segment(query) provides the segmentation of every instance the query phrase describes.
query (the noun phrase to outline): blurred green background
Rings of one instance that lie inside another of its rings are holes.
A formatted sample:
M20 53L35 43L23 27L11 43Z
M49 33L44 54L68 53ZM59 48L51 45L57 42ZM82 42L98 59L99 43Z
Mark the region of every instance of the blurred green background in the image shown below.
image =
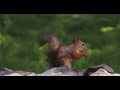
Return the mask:
M14 70L18 70L31 71L38 73L42 73L43 72L49 68L49 64L46 62L46 58L45 53L47 50L47 44L43 46L40 48L37 43L37 41L38 37L47 33L53 33L57 35L60 39L63 44L66 45L71 44L74 35L79 35L82 41L84 41L87 46L89 49L88 51L89 55L87 58L83 58L80 60L75 62L72 68L75 69L82 69L101 64L105 63L106 64L113 68L116 72L120 72L120 39L120 14L0 14L0 66L2 67L6 67Z

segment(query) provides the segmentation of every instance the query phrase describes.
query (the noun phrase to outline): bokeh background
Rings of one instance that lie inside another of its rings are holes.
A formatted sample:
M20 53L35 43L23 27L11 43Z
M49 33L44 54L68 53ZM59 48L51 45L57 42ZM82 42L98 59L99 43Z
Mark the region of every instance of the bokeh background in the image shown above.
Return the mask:
M18 70L31 71L38 73L41 73L50 68L49 64L46 62L46 58L45 53L47 50L47 44L41 47L40 48L37 42L38 37L47 33L53 33L57 35L60 39L62 44L67 45L71 44L74 35L79 35L82 41L86 44L89 49L88 51L89 55L87 58L83 58L78 61L76 61L72 67L74 69L82 69L101 64L106 64L113 68L116 72L120 72L120 20L120 14L0 14L0 67L6 67L14 70Z

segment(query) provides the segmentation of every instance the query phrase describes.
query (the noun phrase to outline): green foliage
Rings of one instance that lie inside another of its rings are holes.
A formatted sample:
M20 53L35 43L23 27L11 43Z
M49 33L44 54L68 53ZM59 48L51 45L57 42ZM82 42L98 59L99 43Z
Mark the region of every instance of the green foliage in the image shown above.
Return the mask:
M81 69L100 64L104 63L107 64L113 68L116 72L120 72L120 62L119 58L120 54L119 49L120 51L120 39L119 41L120 35L119 37L120 29L120 14L1 14L0 17L0 66L7 67L16 70L20 70L33 71L37 73L40 73L50 68L49 65L46 60L45 52L47 51L48 46L47 44L41 47L40 48L37 42L38 37L44 34L49 33L53 33L57 35L60 39L63 44L67 45L71 43L74 35L79 35L82 41L84 41L89 49L88 51L89 55L87 58L83 58L80 60L75 62L73 66L74 69Z

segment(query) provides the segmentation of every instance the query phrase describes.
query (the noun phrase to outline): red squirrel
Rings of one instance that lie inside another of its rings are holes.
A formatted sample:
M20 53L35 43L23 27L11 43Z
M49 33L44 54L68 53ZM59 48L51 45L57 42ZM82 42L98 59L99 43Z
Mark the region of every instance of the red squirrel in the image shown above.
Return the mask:
M39 38L38 41L40 47L47 43L48 43L49 47L49 49L47 53L48 60L51 66L54 67L66 66L70 68L71 68L73 62L80 59L80 58L88 56L87 55L87 50L88 50L86 46L83 41L82 42L78 36L76 36L74 37L72 43L70 45L66 46L62 46L60 43L60 41L57 36L50 34L46 35L45 35Z

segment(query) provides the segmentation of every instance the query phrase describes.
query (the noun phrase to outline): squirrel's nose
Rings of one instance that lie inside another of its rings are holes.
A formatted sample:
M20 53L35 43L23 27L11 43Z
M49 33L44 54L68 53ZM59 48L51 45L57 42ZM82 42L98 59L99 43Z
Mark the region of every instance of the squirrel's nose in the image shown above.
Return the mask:
M86 47L84 47L83 50L86 51L89 49Z

